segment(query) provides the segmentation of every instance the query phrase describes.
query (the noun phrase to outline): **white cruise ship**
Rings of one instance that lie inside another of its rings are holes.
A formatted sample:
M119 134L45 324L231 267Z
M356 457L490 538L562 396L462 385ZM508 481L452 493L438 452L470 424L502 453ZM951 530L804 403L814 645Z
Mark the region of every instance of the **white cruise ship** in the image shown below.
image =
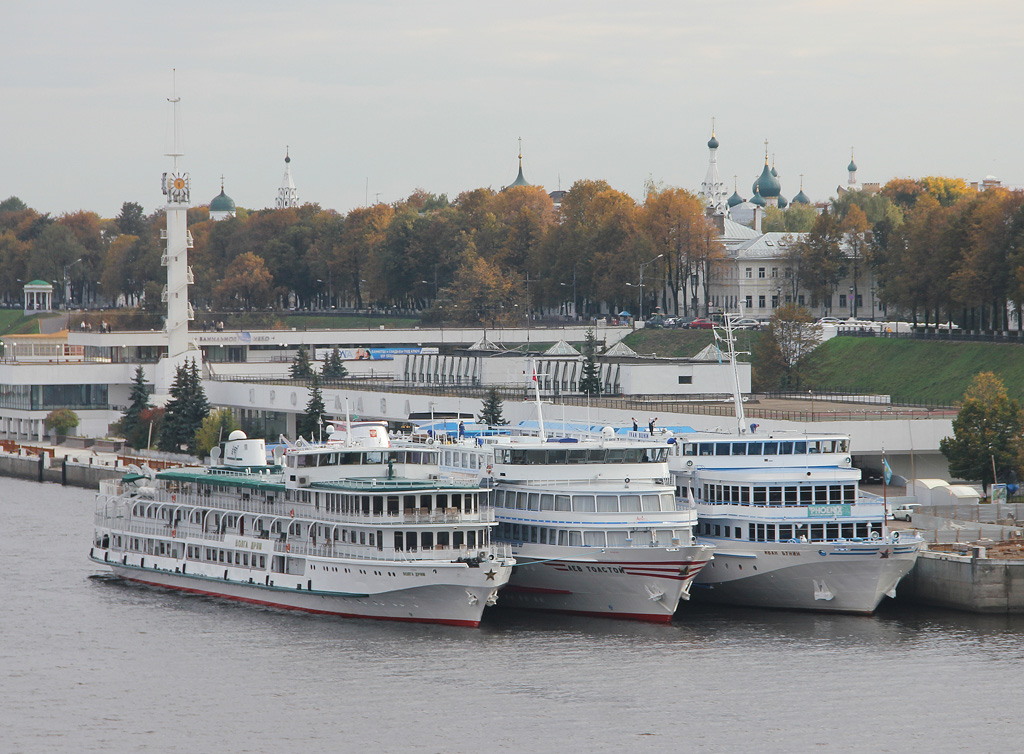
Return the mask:
M885 501L859 491L860 470L852 468L848 436L840 435L756 431L746 427L738 386L734 395L737 421L736 433L689 433L677 436L670 463L679 500L695 501L698 514L698 542L715 546L715 560L697 575L693 596L731 604L857 613L872 613L885 595L894 596L896 585L912 568L924 541L912 533L887 532ZM736 362L731 326L724 335L732 364Z
M496 539L510 544L517 564L507 586L501 591L501 604L505 606L655 622L670 621L681 599L688 599L691 581L712 557L713 547L694 543L695 505L675 499L667 461L670 446L663 440L616 436L611 428L578 436L547 437L542 417L537 435L488 434L441 444L441 472L451 478L476 481L492 489L492 503L498 524Z
M428 448L392 449L385 422L362 422L332 434L324 444L299 443L275 454L273 465L267 463L265 443L233 432L225 446L223 463L207 467L180 467L149 475L136 474L100 485L90 558L121 577L137 582L275 607L342 616L478 626L484 607L494 603L514 564L508 545L493 543L494 514L484 504L487 493L475 485L437 483L437 454Z

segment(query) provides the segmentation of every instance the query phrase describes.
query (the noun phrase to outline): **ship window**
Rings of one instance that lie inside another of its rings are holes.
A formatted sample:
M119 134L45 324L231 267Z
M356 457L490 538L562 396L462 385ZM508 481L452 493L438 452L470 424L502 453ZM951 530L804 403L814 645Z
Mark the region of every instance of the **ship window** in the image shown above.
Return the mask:
M499 508L504 507L505 492L502 488L494 491L493 504L494 507Z
M674 496L670 493L661 493L660 498L660 509L663 511L675 511L676 509Z
M623 512L640 512L640 499L639 495L622 495L620 498L620 510Z
M597 512L618 512L618 498L613 495L597 495Z
M467 545L471 550L477 546L476 541L477 532L474 530L467 531ZM532 541L537 542L537 530L535 526L532 533L533 537ZM423 543L424 549L428 548L426 537L427 535L425 532ZM481 539L481 547L483 543Z
M660 495L656 494L645 494L641 496L642 510L648 512L659 511L661 508L660 499Z
M605 533L602 531L586 531L584 534L584 543L586 546L605 547Z
M714 536L717 536L716 537L721 535L721 525L715 523L714 528Z
M764 541L765 537L765 524L755 524L756 536L756 541Z
M753 491L753 502L755 505L759 504L764 505L767 501L767 487L754 486Z
M841 489L841 485L830 485L829 489L830 493L830 501L833 503L838 503L842 502Z
M774 524L767 524L766 527L766 541L775 541L775 533L776 529Z
M359 534L359 544L364 545L366 544L366 534L364 531L360 531Z
M775 442L764 442L764 455L777 455L779 443Z
M437 546L439 547L448 548L450 539L449 536L449 532L443 531L438 531L437 534Z
M713 455L714 451L714 443L699 443L699 456L708 456Z
M824 533L824 528L823 524L811 524L811 537L812 541L819 541L823 539Z
M844 502L849 503L854 503L856 499L856 485L844 485L843 490L843 496Z
M247 553L243 553L242 556L242 565L243 565L247 567L249 566L249 554Z
M529 510L534 511L540 511L540 493L529 493Z
M794 444L794 454L807 454L807 441L796 441Z
M719 456L723 456L730 455L731 448L731 444L727 443L717 443L715 446L715 454Z
M854 535L854 523L841 523L841 536L845 539L851 539Z
M555 499L555 510L563 511L567 511L571 510L570 496L566 495L557 495Z
M794 486L788 486L784 488L784 497L786 505L797 505L798 501L798 488Z
M763 442L752 442L748 444L748 455L763 455Z
M577 547L582 546L582 533L579 531L568 531L569 539L569 546Z
M813 487L809 486L803 486L799 488L799 497L801 505L807 505L813 503Z
M869 536L867 523L863 522L856 523L856 536L863 538L865 538Z
M693 443L682 443L682 456L697 456L697 444Z
M540 528L540 537L539 544L548 544L548 528Z
M621 547L629 545L627 532L619 530L609 531L606 533L607 545L613 547Z
M569 464L581 464L587 462L587 449L569 449L567 460Z
M565 530L558 530L558 546L566 546L568 539L568 532Z
M839 523L830 523L826 525L827 538L830 540L839 539Z
M595 500L595 496L591 495L578 495L573 497L573 510L580 512L595 512L596 508Z
M793 525L789 524L780 524L778 529L779 533L779 539L782 541L788 540L793 538Z
M464 532L460 531L455 531L457 532L453 532L452 539L452 547L457 549L464 547Z
M732 455L746 455L747 447L747 443L743 442L737 442L732 444Z
M556 509L556 505L561 510L563 505L568 505L567 496L561 495L556 496L549 494L543 494L541 498L541 510L552 510Z
M828 488L824 486L814 486L814 500L815 504L828 504Z

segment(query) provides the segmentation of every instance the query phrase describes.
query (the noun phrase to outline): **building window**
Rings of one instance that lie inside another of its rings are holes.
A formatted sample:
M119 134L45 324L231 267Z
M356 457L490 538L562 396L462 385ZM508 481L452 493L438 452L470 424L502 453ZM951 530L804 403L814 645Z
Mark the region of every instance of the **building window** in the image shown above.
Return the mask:
M792 269L790 268L785 268L785 276L788 280L792 278Z
M766 268L762 267L758 269L758 278L763 280L766 276Z
M766 300L764 295L760 295L758 298L758 307L762 309L764 309Z
M745 297L745 304L746 308L752 308L753 304L752 295L748 295L746 296Z
M678 375L678 384L692 384L692 376L688 375Z
M804 295L800 295L797 297L797 301L800 306L804 306L805 304L805 299Z
M779 304L779 299L778 295L773 295L772 298L772 308L778 308Z
M746 268L745 271L745 277L749 279L752 278L752 268Z
M777 278L778 276L778 268L774 267L772 268L771 269L771 277L773 278Z
M840 308L845 308L847 304L847 298L846 294L839 294L839 304L838 304Z

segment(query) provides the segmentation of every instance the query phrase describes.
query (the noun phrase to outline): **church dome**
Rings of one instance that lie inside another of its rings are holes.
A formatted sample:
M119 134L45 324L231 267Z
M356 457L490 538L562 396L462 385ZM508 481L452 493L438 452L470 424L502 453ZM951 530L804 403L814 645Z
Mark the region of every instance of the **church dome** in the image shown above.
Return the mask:
M801 204L810 205L811 203L809 198L804 192L801 187L800 192L793 198L792 203L795 204Z
M788 206L789 202L785 197L780 194L777 199L777 205L779 209L784 209Z
M848 166L847 170L851 172L856 172L858 168L857 167L856 163L855 163L852 158Z
M733 195L727 200L727 205L731 208L743 203L745 200L739 195L737 191L734 191Z
M778 179L773 174L766 161L761 174L752 187L755 193L759 193L761 197L778 197L781 191L781 185Z
M713 133L713 135L707 143L708 149L717 149L719 146L719 142Z
M226 195L222 187L221 193L210 202L209 209L212 212L236 212L236 204L230 197Z
M758 189L758 185L759 184L755 183L754 188L754 194L750 200L749 199L750 203L754 204L761 207L765 207L767 203L761 194Z

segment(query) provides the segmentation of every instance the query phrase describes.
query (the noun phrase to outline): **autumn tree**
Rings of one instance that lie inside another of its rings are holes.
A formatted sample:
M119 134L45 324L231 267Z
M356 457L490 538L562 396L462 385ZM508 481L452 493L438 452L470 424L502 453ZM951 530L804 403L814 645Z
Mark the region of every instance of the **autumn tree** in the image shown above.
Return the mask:
M515 321L517 305L520 299L517 281L504 273L494 265L474 254L469 256L457 270L453 284L442 292L443 304L447 309L445 313L449 319L466 324L482 324L492 327L502 324L510 324Z
M241 428L231 409L227 408L222 408L210 412L203 420L195 435L195 452L201 459L209 455L212 449L228 438L231 432Z
M800 284L811 294L812 304L821 303L823 312L829 310L832 294L838 282L846 273L846 259L841 248L842 230L837 218L831 213L823 212L816 220L812 229L793 244L790 251L791 263L800 270Z
M953 421L954 436L940 440L940 450L949 462L950 473L953 478L981 482L985 488L1000 476L1005 477L1009 471L1018 468L1024 422L1019 403L1009 398L1001 380L992 371L977 374L965 393L957 416Z
M755 345L753 355L755 367L754 376L759 391L798 389L803 381L802 361L820 343L821 327L815 323L813 315L805 308L789 303L776 309L767 327Z
M221 307L232 301L239 303L244 309L263 308L273 300L273 279L262 258L251 252L247 252L237 257L228 267L223 280L216 288L215 296Z
M870 264L869 251L869 233L870 227L865 213L856 205L851 205L840 225L840 229L845 246L845 255L849 266L851 279L853 284L853 302L851 302L851 309L853 316L857 317L857 306L858 286L861 272Z

